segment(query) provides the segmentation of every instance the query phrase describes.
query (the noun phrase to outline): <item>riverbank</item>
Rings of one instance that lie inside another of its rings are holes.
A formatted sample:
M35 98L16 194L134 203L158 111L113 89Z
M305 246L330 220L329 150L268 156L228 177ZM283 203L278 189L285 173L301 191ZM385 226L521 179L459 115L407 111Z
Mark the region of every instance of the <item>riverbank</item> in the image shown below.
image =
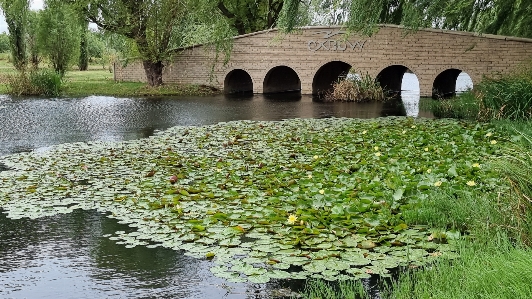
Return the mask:
M73 69L68 71L63 79L60 95L66 97L106 96L127 97L140 97L183 96L203 96L221 94L220 90L209 86L201 85L165 84L159 87L150 87L146 83L138 82L115 82L113 73L100 65L90 65L89 70L85 71L81 71ZM0 56L0 94L6 94L10 93L7 77L15 74L16 72L11 64Z

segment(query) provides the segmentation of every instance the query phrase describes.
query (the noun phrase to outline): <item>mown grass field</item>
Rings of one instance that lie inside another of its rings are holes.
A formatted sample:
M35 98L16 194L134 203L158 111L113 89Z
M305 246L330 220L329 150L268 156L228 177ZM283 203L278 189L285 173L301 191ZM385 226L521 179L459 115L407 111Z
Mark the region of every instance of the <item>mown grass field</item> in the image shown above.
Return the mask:
M150 87L146 83L136 82L115 82L113 73L110 71L112 67L99 64L91 64L88 71L80 71L74 68L68 71L63 79L61 96L70 97L81 97L93 95L99 95L123 97L134 96L167 96L190 95L209 95L219 93L217 91L205 86L191 85L168 84L158 87ZM16 71L10 61L8 53L0 53L0 94L10 93L7 76L16 75ZM48 67L45 63L41 63L40 67Z

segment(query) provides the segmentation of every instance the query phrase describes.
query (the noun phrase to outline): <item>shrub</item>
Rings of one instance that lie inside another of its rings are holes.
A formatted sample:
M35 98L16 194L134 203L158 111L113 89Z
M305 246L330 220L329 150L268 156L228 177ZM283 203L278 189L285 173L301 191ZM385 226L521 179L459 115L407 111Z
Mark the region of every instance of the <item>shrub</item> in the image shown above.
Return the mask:
M432 110L435 116L469 119L475 119L480 121L499 120L505 119L514 120L527 120L532 118L532 62L529 66L524 66L513 74L497 75L486 77L476 86L474 90L465 93L456 98L445 100L440 100L433 103Z
M520 74L509 76L501 76L498 78L487 78L481 82L477 95L480 104L480 108L486 118L499 119L509 119L513 120L524 119L530 119L532 116L532 80L526 77L526 74Z
M380 84L368 75L367 75L353 79L344 79L334 83L333 88L324 95L324 101L351 101L355 102L376 101L386 101L388 98Z
M20 72L14 75L7 75L7 82L9 86L8 93L16 95L33 95L56 96L60 95L62 80L59 74L51 70L44 69L42 70L37 70L29 72Z
M474 92L468 91L458 97L451 98L447 99L443 99L431 101L430 106L431 111L433 112L434 116L441 118L473 119L477 119L480 113L480 107L478 101Z

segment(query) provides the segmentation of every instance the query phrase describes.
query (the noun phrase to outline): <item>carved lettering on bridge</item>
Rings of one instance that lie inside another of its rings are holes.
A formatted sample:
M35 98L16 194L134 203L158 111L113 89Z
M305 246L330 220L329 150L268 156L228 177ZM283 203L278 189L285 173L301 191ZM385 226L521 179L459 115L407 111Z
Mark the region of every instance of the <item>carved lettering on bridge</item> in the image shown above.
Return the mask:
M346 32L338 30L336 31L328 30L316 32L318 34L323 34L322 39L316 40L309 40L307 44L309 51L316 51L320 50L327 51L344 51L348 50L355 51L358 47L361 51L368 40L356 41L350 41L346 39L330 39L334 36L346 34Z

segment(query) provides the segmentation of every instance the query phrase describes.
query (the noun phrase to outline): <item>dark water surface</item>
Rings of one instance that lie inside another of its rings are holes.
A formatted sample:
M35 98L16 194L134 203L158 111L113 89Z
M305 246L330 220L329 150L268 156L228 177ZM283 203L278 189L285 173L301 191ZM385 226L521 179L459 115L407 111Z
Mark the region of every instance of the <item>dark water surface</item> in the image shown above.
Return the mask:
M263 284L234 284L215 277L209 271L212 263L185 256L183 252L160 248L151 249L139 246L128 249L101 235L129 228L94 211L78 211L74 213L39 219L10 220L0 213L0 298L273 298L290 290L299 291L304 282L286 280ZM355 104L351 103L319 103L307 96L287 95L266 97L259 95L242 98L230 98L222 96L198 98L135 99L91 96L86 98L70 99L15 98L0 95L0 156L26 151L39 150L61 143L101 140L106 141L118 141L142 138L152 135L155 131L178 125L204 125L235 120L277 120L295 118L349 117L370 118L393 115L405 115L431 117L430 113L419 109L419 97L404 92L403 102Z
M223 96L175 98L143 99L119 98L95 96L77 99L12 98L0 95L0 156L18 152L27 151L64 143L100 140L105 141L119 141L143 138L151 135L157 130L163 130L173 126L204 125L236 120L278 120L296 118L313 118L336 117L365 118L399 115L406 115L432 117L429 112L419 111L419 97L405 98L404 103L395 101L387 103L326 103L313 101L311 96L285 95L271 96L255 95L247 97L227 97Z

